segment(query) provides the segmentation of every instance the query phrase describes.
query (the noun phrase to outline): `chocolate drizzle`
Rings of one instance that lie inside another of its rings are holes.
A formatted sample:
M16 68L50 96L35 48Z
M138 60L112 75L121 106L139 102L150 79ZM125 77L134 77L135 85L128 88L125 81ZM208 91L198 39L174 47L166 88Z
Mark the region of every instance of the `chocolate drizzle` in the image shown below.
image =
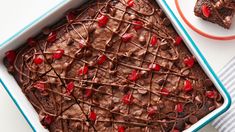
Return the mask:
M184 44L177 46L173 43L175 43L176 34L170 24L163 24L166 18L163 14L159 14L161 10L155 2L143 0L134 0L134 5L130 7L127 0L101 0L87 4L87 6L80 10L72 10L76 17L72 20L70 15L66 17L67 21L56 25L48 31L57 33L55 42L47 41L47 33L36 38L36 46L31 47L27 45L19 49L14 66L14 74L22 89L39 114L43 125L51 131L117 131L119 126L123 126L128 131L171 131L175 129L184 130L201 118L210 112L213 106L218 107L222 104L223 100L219 94L213 99L206 97L204 92L211 90L218 94L213 85L203 85L202 80L208 80L206 76L196 63L192 68L187 67L183 62L184 58L190 55ZM183 90L185 80L190 80L194 90L187 92ZM57 59L52 57L58 49L63 50L62 58ZM43 63L38 65L32 61L37 57L43 58ZM74 88L69 95L66 91L69 83L74 84ZM157 45L150 45L152 36L157 36ZM182 103L183 112L177 112L176 107L177 103ZM151 64L158 64L161 69L154 70L148 67ZM42 89L35 88L35 83L41 83ZM89 117L91 112L95 112L96 116ZM153 110L150 117L149 111L150 107ZM166 94L162 89L166 89L169 93ZM126 35L129 38L122 38ZM136 23L133 21L141 21Z

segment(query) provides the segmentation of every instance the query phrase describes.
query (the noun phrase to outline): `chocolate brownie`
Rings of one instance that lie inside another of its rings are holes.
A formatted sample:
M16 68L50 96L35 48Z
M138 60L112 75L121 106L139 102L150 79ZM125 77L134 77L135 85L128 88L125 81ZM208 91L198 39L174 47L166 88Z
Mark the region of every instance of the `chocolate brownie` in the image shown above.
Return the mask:
M223 99L210 80L175 31L172 26L169 20L164 14L161 8L156 4L154 0L101 0L99 1L91 1L80 8L69 11L64 19L49 28L45 28L42 33L35 37L28 39L28 43L16 50L12 50L6 53L5 63L8 68L9 72L13 74L23 92L39 114L39 118L43 126L52 132L64 131L68 132L87 131L96 131L105 132L116 131L120 132L129 131L157 131L168 132L172 131L176 132L185 130L202 118L223 104Z
M202 18L203 19L209 21L213 23L215 23L225 28L229 29L232 23L233 15L234 17L235 5L234 0L197 0L194 10L195 15Z

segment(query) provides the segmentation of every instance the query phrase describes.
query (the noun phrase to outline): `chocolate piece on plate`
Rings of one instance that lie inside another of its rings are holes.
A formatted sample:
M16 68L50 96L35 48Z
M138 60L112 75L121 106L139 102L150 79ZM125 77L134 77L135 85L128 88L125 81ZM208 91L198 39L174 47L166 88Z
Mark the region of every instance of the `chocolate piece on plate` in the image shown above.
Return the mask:
M215 23L227 29L229 29L232 23L233 15L234 17L235 6L234 6L235 4L233 0L197 0L194 10L195 15L202 18L203 19L209 21L213 23Z

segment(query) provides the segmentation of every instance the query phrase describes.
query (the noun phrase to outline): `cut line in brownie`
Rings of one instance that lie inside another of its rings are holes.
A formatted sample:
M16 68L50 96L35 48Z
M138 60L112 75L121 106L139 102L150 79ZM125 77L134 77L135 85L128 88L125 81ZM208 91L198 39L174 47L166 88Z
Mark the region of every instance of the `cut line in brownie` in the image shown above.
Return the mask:
M61 131L108 131L106 132L115 131L121 132L126 131L182 131L186 129L208 114L222 105L223 99L213 84L203 71L173 28L169 20L154 0L130 0L126 1L122 0L102 0L98 1L92 1L78 9L71 10L62 21L54 26L43 29L43 33L34 38L30 38L27 43L20 48L14 51L13 50L6 53L5 63L8 68L9 72L13 74L25 94L38 113L42 125L50 131L54 132Z
M232 23L232 21L234 14L235 9L235 5L234 1L230 1L216 0L197 0L196 4L194 8L194 11L195 15L207 21L211 21L209 22L215 23L227 29L229 29Z

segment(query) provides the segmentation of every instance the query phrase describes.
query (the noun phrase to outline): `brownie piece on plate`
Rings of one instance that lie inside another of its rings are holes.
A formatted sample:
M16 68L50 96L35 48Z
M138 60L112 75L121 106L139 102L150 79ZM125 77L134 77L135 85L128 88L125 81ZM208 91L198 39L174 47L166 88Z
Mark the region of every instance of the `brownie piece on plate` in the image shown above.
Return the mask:
M196 16L200 17L205 20L209 21L213 23L215 23L225 28L229 29L232 23L232 19L234 15L235 6L234 0L197 0L194 10Z

